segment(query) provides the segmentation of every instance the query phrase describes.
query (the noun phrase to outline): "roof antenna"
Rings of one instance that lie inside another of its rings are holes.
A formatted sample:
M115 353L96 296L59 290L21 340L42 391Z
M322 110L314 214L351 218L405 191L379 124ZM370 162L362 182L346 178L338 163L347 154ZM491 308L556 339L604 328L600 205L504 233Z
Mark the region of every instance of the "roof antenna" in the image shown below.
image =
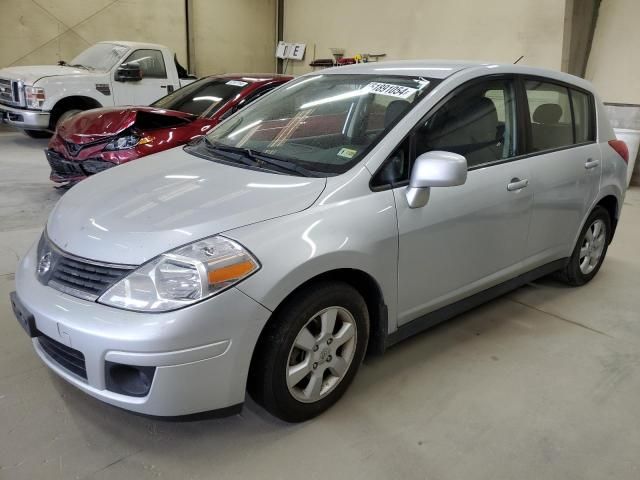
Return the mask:
M513 63L513 64L517 64L518 62L524 58L524 55L522 55L514 62Z

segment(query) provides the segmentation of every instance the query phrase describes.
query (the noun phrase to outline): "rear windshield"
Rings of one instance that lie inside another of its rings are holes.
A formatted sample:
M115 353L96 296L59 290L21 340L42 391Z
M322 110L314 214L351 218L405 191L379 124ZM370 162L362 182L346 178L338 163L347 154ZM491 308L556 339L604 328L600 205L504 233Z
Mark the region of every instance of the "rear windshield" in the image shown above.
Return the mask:
M210 116L229 100L233 98L250 83L240 80L218 79L209 79L205 78L192 83L154 102L151 106L168 110L175 110L180 111L198 116Z
M245 108L207 135L208 142L224 148L240 148L276 157L306 169L331 175L345 172L359 161L386 133L405 114L434 87L436 80L420 77L354 74L320 74L301 78L280 88Z

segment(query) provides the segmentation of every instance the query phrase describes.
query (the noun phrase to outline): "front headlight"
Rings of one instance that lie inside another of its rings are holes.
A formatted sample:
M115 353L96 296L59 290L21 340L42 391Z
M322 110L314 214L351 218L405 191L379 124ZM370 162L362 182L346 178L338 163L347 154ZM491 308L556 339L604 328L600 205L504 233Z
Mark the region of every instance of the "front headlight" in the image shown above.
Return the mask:
M243 247L235 241L219 236L198 241L163 254L138 268L110 288L98 299L99 303L129 310L145 312L162 312L182 308L214 295L236 284L256 271L260 268L258 261Z
M117 137L113 139L105 146L105 150L114 151L119 150L123 150L132 148L138 145L143 145L148 143L152 141L152 137L141 137L135 134L128 134Z
M45 93L44 88L28 86L25 86L24 89L25 95L25 99L27 108L36 109L41 109L45 101Z

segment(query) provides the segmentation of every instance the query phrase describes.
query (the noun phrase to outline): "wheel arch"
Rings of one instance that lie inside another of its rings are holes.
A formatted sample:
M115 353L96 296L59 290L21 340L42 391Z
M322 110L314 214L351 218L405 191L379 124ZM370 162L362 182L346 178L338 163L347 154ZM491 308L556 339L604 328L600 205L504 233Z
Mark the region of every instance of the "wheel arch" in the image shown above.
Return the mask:
M345 282L357 290L362 296L366 303L369 315L370 333L367 349L367 353L374 354L380 354L384 352L388 328L388 313L382 289L376 280L367 272L353 268L337 268L317 274L303 282L287 294L273 311L268 321L263 326L254 350L254 356L270 324L274 321L280 311L286 307L288 301L301 291L311 288L317 283L331 281Z
M95 99L88 96L75 95L73 96L65 97L57 101L51 111L50 123L49 126L51 130L54 130L59 117L66 111L73 109L89 110L95 108L101 108L102 104Z
M606 209L609 215L611 222L611 230L610 242L612 241L615 233L618 222L619 212L619 207L618 200L616 196L612 194L608 194L598 200L594 207L600 206Z

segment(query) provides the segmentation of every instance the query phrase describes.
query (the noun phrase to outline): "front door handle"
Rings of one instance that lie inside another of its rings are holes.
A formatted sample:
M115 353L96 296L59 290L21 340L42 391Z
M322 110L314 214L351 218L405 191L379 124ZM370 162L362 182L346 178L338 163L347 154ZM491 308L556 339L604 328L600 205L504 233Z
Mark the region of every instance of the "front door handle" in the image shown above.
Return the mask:
M584 165L585 169L589 170L590 169L596 168L600 164L599 160L588 159Z
M528 186L530 180L526 179L521 180L518 178L513 178L507 186L507 190L510 191L517 191L522 189Z

